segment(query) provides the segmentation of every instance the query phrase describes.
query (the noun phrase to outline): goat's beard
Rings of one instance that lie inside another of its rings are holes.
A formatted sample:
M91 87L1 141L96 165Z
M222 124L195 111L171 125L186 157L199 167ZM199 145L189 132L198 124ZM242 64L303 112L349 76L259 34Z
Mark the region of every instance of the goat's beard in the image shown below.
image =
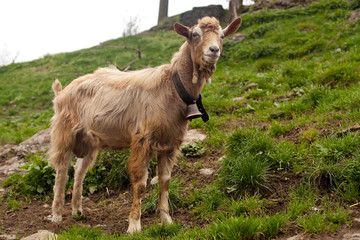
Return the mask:
M196 69L198 68L194 68L192 83L193 81L193 84L196 84L198 79L204 80L208 83L211 83L211 79L210 78L215 70L216 70L216 63L214 64L208 64L208 63L204 61L203 60L201 65L200 63L199 70Z
M193 72L192 83L195 84L197 83L200 78L200 81L204 80L208 83L212 82L211 81L210 77L211 77L213 73L216 69L216 65L217 61L214 63L210 63L204 60L203 54L197 54L196 56L192 55L193 67Z

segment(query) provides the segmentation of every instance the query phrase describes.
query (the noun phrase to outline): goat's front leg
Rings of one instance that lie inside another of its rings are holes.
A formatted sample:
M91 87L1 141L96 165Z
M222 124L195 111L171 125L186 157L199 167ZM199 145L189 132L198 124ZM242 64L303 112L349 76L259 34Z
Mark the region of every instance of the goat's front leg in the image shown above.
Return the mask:
M168 202L169 194L169 186L171 178L171 173L176 159L177 151L170 151L166 152L162 152L158 154L158 166L159 188L160 192L159 197L158 210L160 215L160 219L161 223L172 223L172 220L169 213L169 206Z
M131 149L131 153L128 160L129 164L128 169L131 181L133 188L133 201L128 220L129 222L128 233L133 234L131 233L137 232L141 230L141 224L140 220L141 214L141 200L145 192L146 188L146 184L148 176L148 167L151 156L150 151L147 150L146 146L139 145Z

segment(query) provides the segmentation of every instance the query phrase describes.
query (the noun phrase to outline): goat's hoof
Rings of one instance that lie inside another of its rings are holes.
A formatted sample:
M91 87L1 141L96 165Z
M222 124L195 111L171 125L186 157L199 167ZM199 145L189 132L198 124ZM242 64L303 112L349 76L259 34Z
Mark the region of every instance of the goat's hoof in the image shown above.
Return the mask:
M161 224L170 224L172 223L172 219L169 214L160 214L160 220Z
M51 220L53 223L60 222L62 221L62 215L54 214L53 215Z
M127 232L127 233L132 234L138 232L142 231L141 230L141 228L140 219L136 221L135 219L135 221L129 220L129 226Z
M76 221L81 221L86 219L86 216L82 214L82 213L79 209L77 212L72 214L72 218Z

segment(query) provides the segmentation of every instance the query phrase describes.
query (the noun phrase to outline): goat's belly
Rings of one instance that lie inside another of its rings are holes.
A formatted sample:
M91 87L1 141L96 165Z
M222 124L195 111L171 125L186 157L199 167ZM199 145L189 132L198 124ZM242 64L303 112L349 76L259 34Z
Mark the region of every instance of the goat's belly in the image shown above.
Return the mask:
M103 148L113 150L118 150L130 147L131 139L128 135L116 129L108 129L110 130L100 132L96 131L92 133L99 139L101 148Z

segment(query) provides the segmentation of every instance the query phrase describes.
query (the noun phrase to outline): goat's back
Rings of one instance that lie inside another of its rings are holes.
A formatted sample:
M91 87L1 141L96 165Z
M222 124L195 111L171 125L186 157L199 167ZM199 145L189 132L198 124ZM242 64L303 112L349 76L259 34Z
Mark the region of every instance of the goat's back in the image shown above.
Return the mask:
M110 68L103 68L99 69L92 74L89 74L76 79L61 91L58 91L54 100L55 110L55 114L54 118L62 116L68 118L67 122L71 123L69 127L75 130L74 139L81 135L81 138L77 141L93 141L92 138L96 138L101 146L106 148L117 149L129 147L133 138L137 134L142 134L148 136L158 148L165 148L169 145L176 145L180 144L187 126L187 121L183 117L186 108L184 104L175 97L170 77L168 64L159 67L130 72L122 72L118 70Z

